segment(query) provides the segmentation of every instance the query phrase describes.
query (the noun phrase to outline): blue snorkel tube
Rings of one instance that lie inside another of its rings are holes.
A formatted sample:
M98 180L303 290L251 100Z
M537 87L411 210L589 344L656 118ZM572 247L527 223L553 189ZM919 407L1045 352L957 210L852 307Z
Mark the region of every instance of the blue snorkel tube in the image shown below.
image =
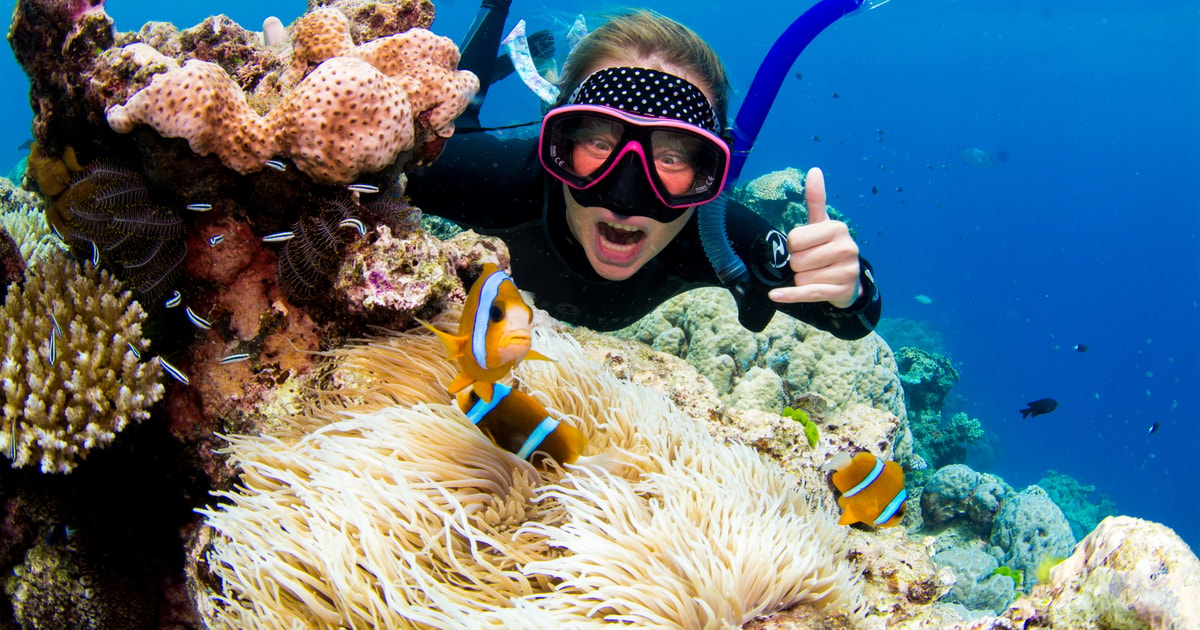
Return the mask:
M774 43L757 72L733 125L733 144L729 171L724 190L718 198L699 210L698 225L703 247L721 282L731 290L740 303L744 296L749 273L744 262L733 250L725 230L725 214L728 192L736 182L776 97L793 64L806 47L825 29L842 17L862 9L865 3L869 10L885 4L891 0L869 2L862 0L821 0L795 20Z

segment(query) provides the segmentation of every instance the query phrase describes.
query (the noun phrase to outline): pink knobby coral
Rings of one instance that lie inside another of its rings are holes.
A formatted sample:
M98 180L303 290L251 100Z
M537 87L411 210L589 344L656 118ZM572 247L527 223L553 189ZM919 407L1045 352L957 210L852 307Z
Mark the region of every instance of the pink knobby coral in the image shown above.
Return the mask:
M219 65L190 59L181 66L161 56L154 60L169 68L122 105L111 106L107 112L108 124L117 132L128 133L140 124L148 124L165 136L185 138L196 154L216 154L226 166L243 174L260 170L270 158L288 157L318 184L345 184L357 180L361 174L378 171L393 163L401 153L437 137L450 137L454 121L478 89L478 79L469 72L457 70L459 51L451 40L417 28L350 48L349 21L334 9L320 9L305 16L295 26L294 60L288 75L297 76L318 63L273 110L261 117L250 107L242 90Z

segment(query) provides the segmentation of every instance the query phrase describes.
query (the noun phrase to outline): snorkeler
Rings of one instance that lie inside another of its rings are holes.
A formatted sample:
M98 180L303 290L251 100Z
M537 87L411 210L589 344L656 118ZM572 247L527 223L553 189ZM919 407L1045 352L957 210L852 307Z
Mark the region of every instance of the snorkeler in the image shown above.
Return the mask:
M435 164L410 172L407 195L425 211L504 240L509 246L514 276L535 295L536 305L562 321L608 331L629 325L674 295L703 286L725 286L703 244L697 209L717 199L726 181L731 157L726 127L728 82L717 54L691 30L661 15L640 11L615 18L585 36L568 55L559 84L561 95L542 121L540 138L502 140L487 132L454 135ZM753 331L762 331L777 309L846 340L866 336L880 319L881 303L871 272L843 222L827 220L822 172L814 168L808 175L805 193L810 222L783 234L744 205L728 202L723 231L732 253L746 261L745 281L729 287L738 302L740 324ZM465 46L460 67L480 74L481 85L488 85L509 1L486 0ZM478 103L467 114L474 123Z

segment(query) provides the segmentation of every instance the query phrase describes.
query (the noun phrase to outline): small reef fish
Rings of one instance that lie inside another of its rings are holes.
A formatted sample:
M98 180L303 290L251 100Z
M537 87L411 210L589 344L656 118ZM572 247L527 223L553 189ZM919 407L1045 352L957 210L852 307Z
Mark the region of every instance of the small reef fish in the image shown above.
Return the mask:
M491 402L484 402L474 391L466 390L458 395L459 406L470 420L474 423L499 446L536 465L543 462L544 457L534 458L538 454L543 454L561 464L571 464L578 460L587 443L586 437L579 430L552 417L536 399L501 383L493 385L493 396Z
M511 278L494 264L484 264L482 273L472 286L465 304L457 334L440 331L427 322L417 320L437 335L447 349L450 359L459 362L460 371L448 387L450 393L456 394L470 387L485 403L493 400L493 384L508 373L523 358L550 360L531 349L530 327L532 318L532 311L522 298Z
M1022 418L1031 417L1035 417L1053 412L1057 408L1058 404L1056 400L1049 398L1045 398L1027 403L1027 408L1019 410L1022 414Z
M926 295L922 294L918 294L914 296L914 300L921 304L928 305L932 303L933 299Z
M1154 421L1150 427L1147 433L1148 436L1153 434L1158 431L1161 425L1159 421Z
M1085 344L1077 344L1072 348L1077 352L1083 353L1088 351L1088 346Z
M369 184L356 183L347 185L345 189L355 192L367 194L371 194L378 193L380 189L377 186Z
M178 290L174 290L171 297L164 302L164 306L167 308L174 308L180 305L182 298L180 293Z
M206 330L211 329L211 323L193 311L190 307L185 307L185 313L190 322L199 328Z
M212 208L211 204L205 203L192 203L186 205L186 209L191 211L202 212L206 212L211 210Z
M190 381L186 374L184 373L177 367L160 357L156 357L164 371L170 376L184 385L189 385Z
M264 165L274 170L282 172L287 170L286 164L279 160L271 159L264 162Z
M885 462L868 452L862 452L852 457L846 453L840 453L822 469L833 470L832 480L835 486L842 494L837 501L843 512L838 524L845 525L861 523L877 527L890 527L899 524L903 517L907 498L907 493L904 486L904 473L899 464L893 461Z

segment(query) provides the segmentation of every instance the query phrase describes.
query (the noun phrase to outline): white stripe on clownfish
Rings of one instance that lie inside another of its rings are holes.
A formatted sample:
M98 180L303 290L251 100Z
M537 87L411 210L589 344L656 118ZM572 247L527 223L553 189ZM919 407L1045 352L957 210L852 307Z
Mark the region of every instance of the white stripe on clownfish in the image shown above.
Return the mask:
M487 369L494 367L487 363L487 338L488 328L491 323L491 313L501 285L505 281L511 282L510 277L502 271L498 270L486 279L479 295L479 301L474 315L471 346L472 355L477 364Z
M843 493L843 497L850 497L864 490L872 484L877 479L884 469L885 464L884 460L876 459L875 464L871 472L860 482L857 485Z
M883 510L879 516L874 521L874 525L879 526L891 519L904 504L907 498L907 491L902 489Z
M547 437L557 429L559 425L559 421L547 415L539 424L525 442L517 455L520 459L528 459L536 450Z
M493 397L491 402L486 402L480 398L471 407L466 413L467 418L474 424L478 425L483 418L497 407L503 399L511 393L511 387L500 383L493 384Z

